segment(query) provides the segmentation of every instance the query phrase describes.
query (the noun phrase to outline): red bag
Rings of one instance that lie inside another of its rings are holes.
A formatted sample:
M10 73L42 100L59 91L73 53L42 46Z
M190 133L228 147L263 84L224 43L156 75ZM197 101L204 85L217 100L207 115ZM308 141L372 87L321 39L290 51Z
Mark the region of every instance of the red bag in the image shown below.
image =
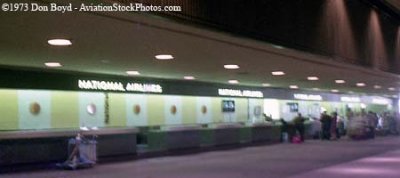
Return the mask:
M300 136L293 136L292 141L292 143L296 144L300 144L301 143L301 139Z

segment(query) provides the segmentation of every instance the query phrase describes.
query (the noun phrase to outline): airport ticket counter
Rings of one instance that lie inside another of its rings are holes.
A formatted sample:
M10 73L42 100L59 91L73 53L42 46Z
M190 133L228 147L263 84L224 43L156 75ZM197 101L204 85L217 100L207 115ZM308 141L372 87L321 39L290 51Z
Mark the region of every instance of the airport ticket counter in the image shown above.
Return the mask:
M177 126L173 126L162 128L145 131L141 133L145 138L147 146L147 152L157 152L172 151L182 149L197 149L215 147L234 145L258 143L276 143L280 141L280 125L266 124L247 125L243 123L213 123L215 124L203 125Z
M79 130L53 130L27 131L6 131L0 132L0 166L17 164L45 162L62 161L66 159L68 154L67 149L68 143L68 139L75 137ZM138 130L134 128L104 128L104 129L85 131L81 131L85 137L91 138L91 137L96 136L97 144L97 151L99 158L103 157L119 155L131 155L136 154L136 135Z

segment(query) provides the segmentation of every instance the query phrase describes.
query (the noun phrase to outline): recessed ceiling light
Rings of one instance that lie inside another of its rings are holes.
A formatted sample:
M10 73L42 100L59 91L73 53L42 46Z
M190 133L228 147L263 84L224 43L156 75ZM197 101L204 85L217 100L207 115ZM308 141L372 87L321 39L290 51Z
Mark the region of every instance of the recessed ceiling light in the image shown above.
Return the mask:
M136 71L127 71L125 72L129 75L140 75L140 72Z
M107 64L111 62L108 60L101 60L101 62Z
M275 48L280 49L284 49L284 47L279 45L271 45Z
M356 83L356 86L361 87L363 87L367 85L364 83Z
M273 74L271 75L278 76L285 75L285 72L281 71L275 71L271 72Z
M271 84L267 83L263 83L262 86L267 87L271 86Z
M44 64L48 67L61 67L62 65L60 63L56 62L47 62Z
M389 88L388 89L388 90L393 91L395 91L395 88L391 87Z
M374 88L376 89L380 89L383 88L379 85L374 85Z
M233 64L228 64L224 65L224 68L227 69L237 69L241 68L237 65Z
M50 39L49 41L48 39L48 43L49 45L58 46L68 46L72 45L72 42L70 40L66 39Z
M193 76L184 76L184 79L187 80L194 80L196 78Z
M175 58L171 55L169 54L159 54L161 55L156 55L155 58L159 60L170 60Z
M228 83L233 84L238 84L240 82L237 80L229 80Z
M335 83L340 84L346 83L345 82L345 80L337 79L339 80L335 80Z
M336 89L332 89L331 92L332 92L336 93L340 91Z
M319 80L319 78L315 76L309 76L308 75L307 80L314 81Z
M296 85L290 85L289 88L294 89L298 89L298 86Z

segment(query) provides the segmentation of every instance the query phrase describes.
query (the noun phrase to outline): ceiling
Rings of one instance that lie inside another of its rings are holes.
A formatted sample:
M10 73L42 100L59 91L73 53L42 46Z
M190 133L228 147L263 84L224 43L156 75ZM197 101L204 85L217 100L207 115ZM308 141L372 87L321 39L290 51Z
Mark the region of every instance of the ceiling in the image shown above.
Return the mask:
M50 70L70 71L119 75L126 75L127 70L136 70L142 74L138 77L150 77L183 80L183 76L190 75L195 77L199 81L218 83L226 83L231 79L239 79L240 85L253 86L260 86L264 83L269 83L273 87L286 88L290 85L298 85L300 89L309 90L317 88L323 91L329 91L333 88L345 93L349 92L375 94L390 96L397 95L400 82L400 76L379 71L342 63L328 57L316 55L294 50L275 46L271 44L216 31L205 28L187 25L147 13L126 13L122 12L110 13L78 12L61 13L20 12L16 13L1 13L0 18L0 65L37 68L45 71ZM73 45L66 47L56 47L47 45L47 40L53 38L64 38L71 39ZM158 54L173 54L174 60L160 61L153 57ZM58 61L64 66L56 69L49 69L43 64L50 61ZM237 70L227 70L223 68L223 64L236 64L241 67ZM271 72L277 70L285 71L286 75L282 76L272 76ZM318 76L320 81L307 81L307 76ZM335 84L334 79L344 79L346 84ZM364 82L368 86L362 87L355 87L356 82ZM381 85L382 89L374 89L373 85ZM388 87L394 87L397 91L389 91Z
M400 1L398 0L384 0L387 2L397 9L398 12L400 9Z

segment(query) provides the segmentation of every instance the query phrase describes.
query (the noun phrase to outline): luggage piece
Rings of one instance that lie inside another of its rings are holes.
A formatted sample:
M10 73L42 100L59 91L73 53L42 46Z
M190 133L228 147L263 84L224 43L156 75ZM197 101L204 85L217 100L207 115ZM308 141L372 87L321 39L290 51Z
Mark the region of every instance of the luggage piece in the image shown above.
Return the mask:
M96 163L97 161L97 153L96 146L97 142L93 140L88 140L90 141L85 142L79 146L80 157L91 162Z
M97 150L96 146L97 142L94 140L86 140L78 141L75 139L70 139L68 143L68 157L69 159L63 163L56 164L58 165L57 166L64 169L69 169L73 170L81 168L85 168L92 167L97 161ZM77 146L78 143L78 148ZM70 155L73 154L75 155Z
M296 144L300 144L302 142L300 136L293 136L292 141L292 143Z

